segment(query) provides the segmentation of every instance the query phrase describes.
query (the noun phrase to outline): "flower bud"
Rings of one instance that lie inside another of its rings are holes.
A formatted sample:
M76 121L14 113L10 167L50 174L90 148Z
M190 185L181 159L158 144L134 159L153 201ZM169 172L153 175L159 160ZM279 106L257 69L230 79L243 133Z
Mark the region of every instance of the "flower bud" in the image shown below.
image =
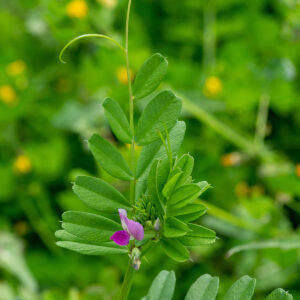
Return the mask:
M132 251L132 256L131 254L132 260L132 266L135 270L139 270L141 264L140 255L141 253L139 249L138 248L134 248Z
M141 264L141 260L139 259L134 259L133 262L132 266L135 270L139 270Z
M145 228L151 229L152 227L152 223L149 219L147 222L146 220Z
M160 231L161 225L160 220L161 219L157 218L154 224L154 230L156 231Z

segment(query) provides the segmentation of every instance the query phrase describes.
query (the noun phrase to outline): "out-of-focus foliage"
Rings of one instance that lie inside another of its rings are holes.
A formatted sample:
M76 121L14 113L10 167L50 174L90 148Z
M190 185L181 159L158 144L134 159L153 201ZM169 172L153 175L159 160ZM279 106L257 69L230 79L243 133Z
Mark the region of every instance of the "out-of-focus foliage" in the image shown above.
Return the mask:
M152 283L148 293L142 300L172 300L175 288L176 278L174 272L161 271L157 276ZM219 287L219 278L206 274L199 277L190 287L184 299L187 300L215 300ZM224 297L224 300L251 300L255 289L256 280L246 275L239 279L229 288ZM289 293L279 288L273 291L266 299L281 300L279 299L291 300L294 298Z
M181 152L190 152L195 158L194 178L198 181L205 179L215 187L204 194L203 202L208 208L208 215L201 224L214 228L219 238L213 247L195 248L192 252L193 261L178 265L159 252L154 250L135 279L131 299L139 299L145 295L153 279L162 268L174 269L178 278L175 299L182 299L188 288L200 274L209 273L223 279L219 294L223 295L235 279L245 274L257 278L256 297L262 300L273 289L279 286L291 292L296 300L300 298L299 263L299 248L264 247L250 250L253 243L286 239L299 240L300 188L300 92L299 88L300 48L300 5L298 0L225 0L196 1L152 0L133 0L132 20L130 27L130 57L133 77L145 58L155 51L168 57L170 64L166 82L186 98L183 120L187 123L186 137ZM123 44L126 0L32 0L8 1L0 0L0 207L1 253L9 253L9 257L4 259L0 253L0 300L9 300L17 296L27 299L113 299L116 295L127 263L125 258L104 258L84 257L56 248L53 232L59 228L59 216L63 210L87 210L72 192L70 183L79 175L100 176L126 193L128 188L97 167L84 141L94 133L100 134L113 142L117 142L105 121L101 104L106 96L118 99L124 111L128 113L127 78L123 54L107 41L85 40L71 47L63 56L67 64L61 64L58 59L59 52L70 39L86 32L108 34ZM227 258L226 254L231 248L246 244L250 249ZM128 147L116 143L123 155L128 157ZM241 139L226 133L226 123ZM191 105L201 108L200 112ZM6 260L13 256L11 263Z

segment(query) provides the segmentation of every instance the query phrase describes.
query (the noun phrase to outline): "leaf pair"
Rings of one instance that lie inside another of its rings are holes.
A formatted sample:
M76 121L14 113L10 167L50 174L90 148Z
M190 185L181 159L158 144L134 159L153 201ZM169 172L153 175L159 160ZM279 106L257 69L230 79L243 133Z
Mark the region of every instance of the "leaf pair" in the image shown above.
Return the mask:
M122 229L121 225L112 220L105 217L90 213L71 211L67 211L62 216L62 226L63 230L56 231L56 237L62 240L57 242L58 246L83 254L92 255L122 254L127 253L127 249L110 242L110 236L116 231Z
M138 72L134 82L133 89L134 98L135 100L143 98L147 96L153 92L159 85L163 79L167 71L168 64L167 59L160 54L156 53L146 60ZM132 133L130 129L128 121L122 109L117 102L107 97L103 104L106 116L115 135L122 141L127 143L131 143L132 139Z
M86 176L78 176L73 188L76 195L89 207L94 210L102 212L102 216L90 213L71 211L65 212L62 216L62 230L56 231L56 237L61 240L56 245L78 252L82 254L93 255L122 254L127 253L127 249L116 245L109 240L114 232L122 229L121 225L113 220L114 216L119 208L130 210L131 208L128 201L119 191L109 184L102 180L97 178ZM108 214L113 212L115 214Z
M135 132L135 143L140 146L144 146L159 139L159 133L168 130L174 126L181 110L181 101L170 91L162 91L151 100L144 110L138 122ZM129 123L120 105L115 101L107 97L103 104L105 114L114 133L118 139L126 143L131 143L133 138Z
M147 295L140 300L171 300L173 297L176 280L174 271L161 271L154 280ZM219 289L219 278L205 274L197 279L189 289L184 300L215 300ZM248 276L243 276L230 287L223 299L226 300L251 300L255 289L256 281ZM293 296L281 289L275 289L265 300L292 300Z
M187 224L175 218L168 218L165 222L164 231L162 241L162 248L167 255L174 260L180 262L187 261L190 257L190 253L186 247L196 246L214 243L216 238L216 233L212 230L207 228L200 225L189 223Z

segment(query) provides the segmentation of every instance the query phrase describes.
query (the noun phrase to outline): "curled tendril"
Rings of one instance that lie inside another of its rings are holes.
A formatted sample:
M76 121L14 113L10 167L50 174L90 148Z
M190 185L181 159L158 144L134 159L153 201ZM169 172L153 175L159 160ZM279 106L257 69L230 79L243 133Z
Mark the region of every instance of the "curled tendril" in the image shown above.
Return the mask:
M62 58L62 56L67 48L75 42L81 39L85 38L94 37L106 39L112 42L125 53L126 53L126 50L122 45L112 38L108 36L100 34L85 34L77 37L68 42L61 51L59 55L59 59L62 63L66 63Z

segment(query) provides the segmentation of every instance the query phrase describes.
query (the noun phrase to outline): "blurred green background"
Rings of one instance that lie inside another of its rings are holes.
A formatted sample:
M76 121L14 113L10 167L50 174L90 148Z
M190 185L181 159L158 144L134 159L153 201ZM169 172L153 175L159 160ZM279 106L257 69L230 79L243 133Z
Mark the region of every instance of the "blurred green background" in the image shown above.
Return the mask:
M182 97L184 106L182 118L187 124L187 134L181 151L191 153L195 158L195 168L193 176L196 180L207 180L214 188L205 193L203 199L209 208L208 214L199 221L215 229L219 237L215 245L193 249L193 261L182 264L173 263L158 249L151 253L135 279L130 299L139 299L145 295L154 277L161 269L175 269L177 277L176 299L182 299L191 283L200 275L207 273L221 278L221 295L239 276L247 274L257 279L256 299L260 299L272 289L280 286L293 293L296 300L300 298L300 87L299 81L300 59L300 2L296 0L229 0L185 1L163 0L134 0L130 28L130 57L133 76L145 59L157 51L168 57L169 69L165 84ZM127 262L126 257L87 257L60 249L55 244L54 232L59 228L60 215L65 210L86 209L72 192L72 182L78 174L90 174L104 178L126 193L128 186L116 181L98 167L87 148L86 141L95 131L116 142L104 118L101 103L106 96L116 98L127 112L127 79L123 54L109 42L87 39L73 46L63 55L68 64L59 63L58 57L60 50L71 39L83 33L102 33L124 42L126 0L0 0L0 254L0 300L20 299L73 300L114 299L118 291ZM252 250L225 257L228 250L237 245L269 240L281 241L291 239L294 246L288 247ZM125 145L118 144L126 157L128 150ZM137 111L141 112L144 106L137 104Z

